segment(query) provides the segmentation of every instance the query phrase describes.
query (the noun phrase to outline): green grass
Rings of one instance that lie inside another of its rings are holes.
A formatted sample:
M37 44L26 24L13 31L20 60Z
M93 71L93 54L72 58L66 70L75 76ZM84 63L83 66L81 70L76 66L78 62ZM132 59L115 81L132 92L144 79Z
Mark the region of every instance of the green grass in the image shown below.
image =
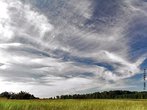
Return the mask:
M14 100L0 99L0 110L147 110L147 100Z

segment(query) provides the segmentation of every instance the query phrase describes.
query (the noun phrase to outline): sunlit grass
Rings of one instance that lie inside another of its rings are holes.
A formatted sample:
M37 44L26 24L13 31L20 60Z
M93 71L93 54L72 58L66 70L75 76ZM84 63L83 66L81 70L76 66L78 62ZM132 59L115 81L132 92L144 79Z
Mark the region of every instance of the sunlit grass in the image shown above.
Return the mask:
M0 99L0 110L147 110L147 100L14 100Z

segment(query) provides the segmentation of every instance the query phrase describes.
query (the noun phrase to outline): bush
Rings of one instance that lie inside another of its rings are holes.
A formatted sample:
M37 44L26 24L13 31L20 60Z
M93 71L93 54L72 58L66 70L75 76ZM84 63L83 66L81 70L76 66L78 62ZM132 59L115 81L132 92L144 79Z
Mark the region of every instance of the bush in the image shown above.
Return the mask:
M0 97L4 97L8 99L35 99L37 98L33 95L27 92L21 91L21 92L14 94L16 93L8 92L4 92L0 94Z

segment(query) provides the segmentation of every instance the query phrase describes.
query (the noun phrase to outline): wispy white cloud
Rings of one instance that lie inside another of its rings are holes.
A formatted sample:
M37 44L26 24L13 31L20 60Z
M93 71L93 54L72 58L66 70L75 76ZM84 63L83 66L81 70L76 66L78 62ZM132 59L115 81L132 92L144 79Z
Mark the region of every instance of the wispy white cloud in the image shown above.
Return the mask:
M8 1L1 0L0 5L1 9L0 14L0 71L2 91L7 90L13 91L26 90L32 92L37 95L43 97L47 97L53 95L69 93L89 90L95 87L99 90L103 90L113 88L117 85L121 87L126 87L125 79L131 77L140 72L140 64L146 59L146 55L141 55L137 60L131 60L132 56L130 55L131 49L129 36L128 36L130 24L133 20L139 16L145 16L146 3L142 4L143 0L138 6L139 0L132 1L124 0L126 1L114 2L113 4L102 1L94 1L86 0L76 1L54 0L43 2L36 0L29 1L11 0L6 0ZM102 7L97 7L99 4L106 5ZM11 87L15 87L9 89L9 82ZM113 9L114 4L116 7ZM97 10L100 13L96 13ZM42 88L39 90L36 88ZM118 85L118 80L120 81Z

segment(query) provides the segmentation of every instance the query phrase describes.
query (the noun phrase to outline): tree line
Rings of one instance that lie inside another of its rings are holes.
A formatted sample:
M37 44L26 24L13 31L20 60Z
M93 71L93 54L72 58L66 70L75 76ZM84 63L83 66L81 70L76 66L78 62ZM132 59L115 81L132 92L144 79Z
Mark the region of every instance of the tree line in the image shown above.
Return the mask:
M82 94L66 95L56 96L56 99L147 99L147 92L143 91L142 92L132 91L128 91L117 90L113 91L110 91L98 92L86 94Z
M39 99L37 98L33 95L27 92L22 91L18 93L8 92L4 92L0 94L1 99L2 98L13 99Z
M65 95L57 96L53 98L47 98L50 99L147 99L147 92L145 91L140 92L136 91L126 91L120 90L116 90L114 91L110 91L98 92L86 94L81 94ZM27 92L22 91L18 93L8 92L4 92L0 94L1 99L2 98L13 99L38 99L40 98L36 97L33 95Z

